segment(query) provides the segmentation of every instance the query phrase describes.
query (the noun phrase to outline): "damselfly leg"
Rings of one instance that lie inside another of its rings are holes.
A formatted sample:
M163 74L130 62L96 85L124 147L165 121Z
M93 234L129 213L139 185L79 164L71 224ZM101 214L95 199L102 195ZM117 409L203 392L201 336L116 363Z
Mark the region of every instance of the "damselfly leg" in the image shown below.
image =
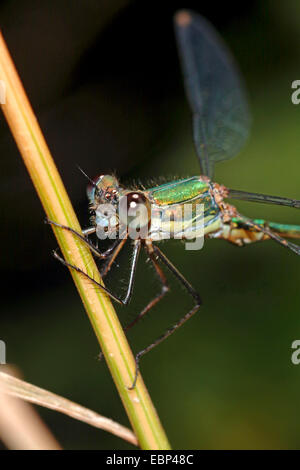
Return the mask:
M78 232L72 228L58 223L46 218L45 223L61 228L75 235L86 244L87 244L90 249L94 255L101 259L107 259L114 251L117 247L124 239L118 239L114 241L114 242L106 251L102 252L98 249L98 247L93 244L87 236L95 233L96 229L95 227L90 227L82 231L83 235Z
M139 314L134 318L132 322L127 325L124 329L125 333L131 328L142 318L162 299L169 290L169 287L167 283L167 280L161 268L158 263L156 258L153 252L146 248L146 249L154 267L161 284L161 292L155 296Z
M132 295L137 264L141 245L141 240L136 240L133 245L133 255L131 260L130 275L126 294L123 299L113 293L107 288L97 281L91 276L80 268L66 261L54 249L53 253L54 257L67 267L73 269L91 281L92 283L105 292L114 300L123 305L127 305ZM69 231L77 236L90 247L92 252L102 259L105 259L113 253L114 259L120 251L119 246L123 247L127 239L127 234L125 238L119 239L113 244L113 247L109 247L105 252L101 253L92 243L89 239L83 236L70 227L62 225L47 219L46 223L52 224L56 226ZM115 257L114 255L113 249L117 250Z
M169 291L169 287L167 283L167 280L162 270L157 261L153 251L146 249L150 259L152 262L159 280L161 284L161 292L155 296L139 314L123 329L125 333L130 329L154 307L165 295ZM102 360L103 356L102 351L98 356L98 360ZM111 263L111 260L108 262Z
M135 388L138 376L139 370L140 358L160 344L171 335L188 320L197 312L202 303L200 296L191 285L185 278L171 262L162 252L157 246L153 246L153 251L156 256L175 276L182 284L190 295L194 298L195 304L190 311L183 316L177 323L167 330L152 343L148 346L142 350L138 352L135 358L136 367L134 380L132 384L129 388L131 390Z
M111 254L111 256L108 260L106 264L100 269L100 273L102 278L106 276L119 253L124 246L128 238L128 233L126 233L126 235L122 240L118 240L116 244L114 244L114 248Z

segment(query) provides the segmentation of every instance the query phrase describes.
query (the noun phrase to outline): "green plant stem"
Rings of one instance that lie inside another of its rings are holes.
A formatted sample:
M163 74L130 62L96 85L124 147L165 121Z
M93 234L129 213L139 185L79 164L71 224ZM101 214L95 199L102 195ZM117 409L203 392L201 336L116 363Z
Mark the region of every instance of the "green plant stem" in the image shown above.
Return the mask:
M123 331L110 300L106 294L99 289L95 289L88 280L75 271L70 271L98 340L128 416L142 449L170 449L169 444L155 409L140 374L135 389L131 391L127 389L133 382L135 367L134 359ZM71 227L77 231L81 232L77 218L30 104L24 90L6 46L2 35L0 33L0 79L5 83L6 91L6 102L1 106L10 128L46 213L49 219ZM73 235L65 230L53 227L54 232L61 250L66 261L84 270L98 281L102 283L95 263L88 248Z

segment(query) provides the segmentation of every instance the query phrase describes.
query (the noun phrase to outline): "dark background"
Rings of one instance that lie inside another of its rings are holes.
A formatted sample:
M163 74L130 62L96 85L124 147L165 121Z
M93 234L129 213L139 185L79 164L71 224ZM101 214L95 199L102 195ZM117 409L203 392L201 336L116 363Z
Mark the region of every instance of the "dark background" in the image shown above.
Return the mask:
M0 2L1 28L82 225L88 226L88 213L85 193L86 181L77 169L78 163L90 176L115 170L123 182L162 176L169 178L198 174L199 169L192 145L189 109L185 100L172 27L172 16L177 7L193 8L208 18L220 31L236 57L246 81L253 115L252 137L238 158L217 166L215 179L233 188L299 198L300 145L299 140L300 108L291 103L291 81L300 78L300 6L297 0L237 2L89 0L81 1L6 1ZM180 242L163 243L164 251L200 292L205 303L199 314L171 338L145 358L142 363L143 375L173 447L182 449L275 448L299 448L300 421L299 414L300 366L291 365L291 341L300 338L299 258L271 241L241 249L219 240L208 240L200 253L186 251ZM51 229L43 224L44 213L6 124L1 115L0 132L1 178L0 188L1 232L1 287L0 338L7 343L7 361L17 366L26 380L71 399L127 425L128 421L105 364L96 360L98 345L68 272L52 258L51 251L56 245ZM63 447L71 449L118 449L133 448L114 436L48 410L38 410ZM129 340L135 351L146 345L188 309L192 302L171 278L172 291L148 318L130 332ZM153 272L141 259L133 301L128 308L117 308L119 316L126 324L158 290ZM300 223L299 212L290 209L239 202L238 208L247 215L290 223ZM130 253L125 250L107 282L114 289L121 292L125 287Z

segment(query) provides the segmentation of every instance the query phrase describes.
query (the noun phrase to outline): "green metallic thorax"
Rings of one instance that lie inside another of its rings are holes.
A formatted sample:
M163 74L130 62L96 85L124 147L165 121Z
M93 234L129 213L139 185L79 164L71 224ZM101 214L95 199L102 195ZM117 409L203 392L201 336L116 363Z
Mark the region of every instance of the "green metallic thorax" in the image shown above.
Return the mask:
M193 235L195 238L209 233L218 231L221 226L220 210L212 195L210 183L200 177L196 176L189 178L175 181L158 186L147 190L145 194L151 202L152 208L150 234L150 238L157 240L168 238L185 238L185 234ZM203 205L203 213L199 215L200 205ZM186 216L187 205L190 205L188 216ZM167 235L171 233L171 236Z
M186 179L170 182L147 190L146 192L150 200L158 205L170 205L187 202L196 197L206 197L209 190L209 183L200 179L202 177L191 177Z

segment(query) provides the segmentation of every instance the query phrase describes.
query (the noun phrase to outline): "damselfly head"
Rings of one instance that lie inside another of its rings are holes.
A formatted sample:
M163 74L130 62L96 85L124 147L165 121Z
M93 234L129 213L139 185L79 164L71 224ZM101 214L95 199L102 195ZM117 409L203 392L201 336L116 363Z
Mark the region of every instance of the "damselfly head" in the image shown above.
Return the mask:
M90 204L90 211L92 214L91 220L96 226L96 234L99 239L104 239L108 237L115 238L119 228L118 205L120 193L122 190L116 177L112 175L101 175L89 181L90 183L87 188L87 194Z

